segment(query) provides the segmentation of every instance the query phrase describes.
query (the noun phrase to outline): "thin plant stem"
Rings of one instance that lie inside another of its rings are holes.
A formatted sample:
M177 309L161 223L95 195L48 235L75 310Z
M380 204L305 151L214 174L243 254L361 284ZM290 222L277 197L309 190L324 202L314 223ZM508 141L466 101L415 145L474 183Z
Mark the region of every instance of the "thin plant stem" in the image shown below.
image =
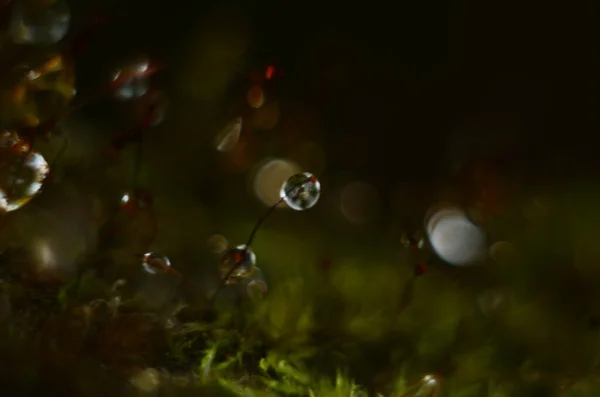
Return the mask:
M306 179L302 181L297 183L288 189L282 197L264 213L264 215L259 218L252 230L243 251L242 258L245 258L251 244L254 240L256 234L260 227L264 222L275 210L285 199L285 197L293 191L304 184L310 181L310 178L306 178ZM242 264L243 260L237 262L225 275L214 293L210 299L213 302L218 294L225 286L227 281L231 276Z

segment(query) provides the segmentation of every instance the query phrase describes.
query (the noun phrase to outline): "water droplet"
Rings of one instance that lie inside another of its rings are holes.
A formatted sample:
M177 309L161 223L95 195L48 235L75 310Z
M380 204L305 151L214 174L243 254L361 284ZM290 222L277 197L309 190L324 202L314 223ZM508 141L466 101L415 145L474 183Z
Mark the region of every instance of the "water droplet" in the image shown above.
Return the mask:
M319 200L321 188L320 183L314 175L308 172L294 175L285 182L281 188L280 195L289 207L295 210L300 211L312 208Z
M242 279L247 277L251 274L253 269L256 264L256 255L249 247L247 250L245 245L241 245L229 250L223 255L219 264L219 272L222 279L227 279L226 283L236 283L238 279Z
M131 61L114 73L112 80L112 85L115 91L115 96L119 99L124 100L128 100L141 97L148 93L150 89L150 84L149 77L156 73L158 69L146 56L141 58Z
M64 38L69 30L71 14L66 1L62 0L52 0L40 2L22 0L20 1L15 1L9 27L9 33L13 41L18 44L55 44Z
M165 256L160 254L154 253L146 253L143 258L142 265L145 271L149 274L153 274L164 273L170 270L171 263L169 259Z
M49 167L43 156L33 151L17 151L12 149L21 141L16 134L7 132L0 134L0 210L9 211L13 211L20 208L32 199L40 191L43 182L49 172Z

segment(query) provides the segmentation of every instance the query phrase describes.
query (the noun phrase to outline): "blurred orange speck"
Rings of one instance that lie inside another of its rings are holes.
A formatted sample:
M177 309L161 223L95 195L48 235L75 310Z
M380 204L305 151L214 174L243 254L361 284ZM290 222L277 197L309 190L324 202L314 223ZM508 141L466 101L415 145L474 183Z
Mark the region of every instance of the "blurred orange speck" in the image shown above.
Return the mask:
M12 100L19 103L23 102L25 98L26 92L26 86L22 84L19 84L13 91L12 96Z
M257 109L263 106L265 99L263 90L260 86L256 85L252 87L251 87L247 94L247 98L248 104L252 107Z
M12 149L13 153L25 153L29 151L30 150L30 146L29 143L23 140L21 140L16 143L15 143L11 149Z
M279 106L277 102L271 102L260 109L256 112L254 120L256 127L264 129L269 130L273 129L277 124L279 120L280 114Z
M274 75L275 71L275 67L272 65L268 65L265 72L265 78L268 80L272 79L272 78Z

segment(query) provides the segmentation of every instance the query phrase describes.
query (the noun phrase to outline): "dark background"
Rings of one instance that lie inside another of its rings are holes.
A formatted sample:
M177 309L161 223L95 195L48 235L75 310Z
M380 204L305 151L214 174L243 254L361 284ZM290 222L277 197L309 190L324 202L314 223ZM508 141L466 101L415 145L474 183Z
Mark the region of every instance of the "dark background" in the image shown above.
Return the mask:
M269 220L274 230L296 235L322 234L326 252L335 240L344 248L352 241L397 241L400 229L419 226L427 207L440 198L449 187L465 191L457 195L467 198L474 187L473 174L482 167L484 179L499 179L509 184L516 196L562 193L596 175L596 114L597 65L591 4L571 3L567 5L533 2L483 2L324 3L254 2L231 3L136 1L105 3L72 3L75 27L100 14L119 15L118 19L100 32L92 48L78 58L79 93L92 92L120 62L133 54L147 53L164 62L167 68L155 80L170 96L168 119L145 141L143 182L156 193L159 211L163 202L162 240L177 240L183 252L185 240L202 240L220 230L234 241L243 241L263 207L249 190L252 167L265 157L282 157L305 139L319 144L325 159L324 169L316 170L324 185L322 203L313 212L298 216L288 213ZM247 164L233 172L212 144L213 137L232 116L253 114L244 101L253 70L261 72L270 63L286 73L267 88L282 106L279 124L271 131L244 129ZM379 191L381 215L376 223L366 228L351 228L335 215L333 192L345 182L355 179L366 180ZM123 109L106 99L74 115L101 129L94 137L105 141L122 122ZM226 86L218 95L200 94L222 69L217 55L207 67L202 58L220 51L232 53ZM183 201L205 211L195 225ZM124 162L113 174L126 175L131 163Z
M250 41L240 70L273 62L288 72L277 88L279 94L304 103L326 128L327 157L332 170L353 170L367 174L383 187L400 178L417 182L438 177L452 146L466 147L472 155L497 154L513 165L521 162L538 171L533 179L572 168L575 158L582 163L593 154L593 145L584 143L595 136L594 102L597 78L591 5L580 3L556 5L533 2L415 2L370 4L259 2L231 3L136 1L123 3L72 5L76 17L120 10L122 18L105 30L98 44L85 60L96 65L95 73L101 73L101 65L133 52L148 51L166 60L174 75L186 60L181 50L199 28L206 24L242 25ZM189 103L181 104L191 108L199 104Z

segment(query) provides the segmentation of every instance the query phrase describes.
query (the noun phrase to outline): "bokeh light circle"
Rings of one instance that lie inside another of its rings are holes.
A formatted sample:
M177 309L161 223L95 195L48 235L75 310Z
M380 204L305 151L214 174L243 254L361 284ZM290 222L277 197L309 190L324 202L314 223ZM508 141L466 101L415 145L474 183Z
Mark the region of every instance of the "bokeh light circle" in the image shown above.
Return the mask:
M253 108L258 109L264 105L265 101L265 96L262 87L255 85L248 90L247 97L248 104Z
M258 169L254 177L253 186L254 191L258 199L263 203L268 206L274 205L280 201L280 190L283 184L292 176L302 171L298 165L288 160L280 159L270 159L263 163ZM281 206L287 206L282 201Z
M227 239L221 235L217 234L210 237L207 241L207 246L211 253L217 254L221 254L226 251L229 245Z
M443 260L455 266L467 266L476 264L482 261L486 255L486 240L484 232L468 218L466 214L461 209L454 207L445 207L433 213L426 224L426 228L430 244L437 255Z
M357 224L363 224L373 220L379 212L379 195L376 189L371 185L365 182L355 181L345 186L341 193L340 200L340 209L345 218L352 223Z
M242 117L237 117L226 124L224 128L216 135L214 142L215 147L218 151L223 153L230 152L235 148L240 138L242 127L243 120Z

